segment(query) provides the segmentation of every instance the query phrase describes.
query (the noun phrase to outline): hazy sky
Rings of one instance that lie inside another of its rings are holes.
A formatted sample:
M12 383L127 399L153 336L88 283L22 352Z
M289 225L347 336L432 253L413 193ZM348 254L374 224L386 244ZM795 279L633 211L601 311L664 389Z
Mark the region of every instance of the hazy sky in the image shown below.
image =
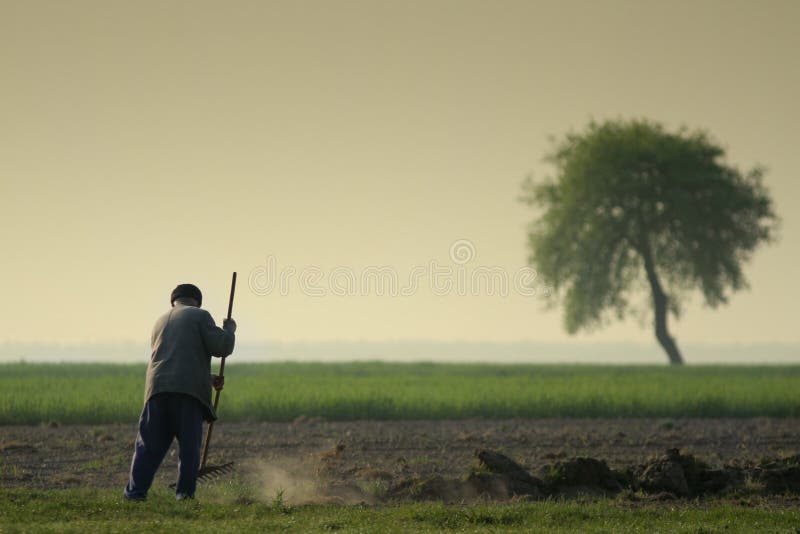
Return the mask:
M478 266L500 266L511 275L526 264L525 227L533 215L516 200L524 176L545 177L548 136L584 126L590 118L638 117L708 129L729 150L729 161L746 169L759 162L770 168L766 180L783 220L780 243L759 251L746 270L752 287L719 311L708 311L697 300L672 328L679 342L800 342L797 320L800 205L798 173L800 2L672 1L284 1L0 1L0 237L4 249L0 282L0 341L71 343L147 339L155 317L168 307L168 293L177 282L195 282L205 293L205 306L222 319L231 270L242 276L235 309L242 340L305 340L364 339L650 341L652 332L633 321L572 339L563 333L561 311L544 311L541 296L437 295L424 278L412 295L306 296L293 276L286 294L258 295L248 287L248 277L272 255L278 269L318 267L323 291L333 269L359 277L370 266L390 266L405 286L415 266L448 266L469 273ZM450 260L450 247L458 239L469 239L477 255L462 265Z

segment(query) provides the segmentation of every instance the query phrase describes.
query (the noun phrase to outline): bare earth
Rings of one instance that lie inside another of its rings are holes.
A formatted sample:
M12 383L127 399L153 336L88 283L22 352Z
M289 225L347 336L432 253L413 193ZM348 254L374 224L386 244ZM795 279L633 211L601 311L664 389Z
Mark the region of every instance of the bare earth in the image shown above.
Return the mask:
M673 447L691 453L712 465L721 465L735 459L758 460L763 457L783 457L800 453L800 419L538 419L434 421L373 421L333 422L301 418L292 423L219 423L215 428L209 464L235 461L239 476L251 482L262 480L266 489L285 489L301 493L319 484L364 488L374 484L385 488L408 478L463 477L474 463L474 453L478 448L502 452L532 472L561 458L588 457L605 460L612 469L624 469L638 464ZM136 425L22 426L0 427L0 488L116 487L121 490L125 484L136 432ZM176 448L174 444L156 480L157 486L171 483L176 475Z

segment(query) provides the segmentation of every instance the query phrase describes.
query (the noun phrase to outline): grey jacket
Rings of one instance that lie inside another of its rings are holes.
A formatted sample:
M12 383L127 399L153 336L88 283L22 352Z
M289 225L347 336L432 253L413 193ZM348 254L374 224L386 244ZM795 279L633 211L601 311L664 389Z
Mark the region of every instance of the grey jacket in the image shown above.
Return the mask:
M235 341L234 334L216 326L208 311L195 307L176 303L174 307L158 319L154 327L151 340L152 353L147 372L144 398L145 402L158 393L171 392L188 394L198 399L206 409L206 419L209 421L217 419L211 401L211 356L223 357L232 353Z

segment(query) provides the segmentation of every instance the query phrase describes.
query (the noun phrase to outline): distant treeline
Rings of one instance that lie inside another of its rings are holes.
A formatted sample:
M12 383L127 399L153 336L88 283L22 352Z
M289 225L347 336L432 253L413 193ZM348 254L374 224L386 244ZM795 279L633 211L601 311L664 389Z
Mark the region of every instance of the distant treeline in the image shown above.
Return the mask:
M413 340L385 341L361 341L274 342L237 342L235 360L256 362L305 361L334 362L365 361L429 361L453 363L480 363L551 364L574 363L599 364L664 364L663 353L657 344L627 342L565 343L529 341L505 342L484 342ZM146 362L150 355L150 348L145 339L140 343L56 344L0 343L0 364L23 361L35 363L60 362L125 363ZM688 364L800 364L800 344L784 343L720 344L699 344L685 343L684 350Z

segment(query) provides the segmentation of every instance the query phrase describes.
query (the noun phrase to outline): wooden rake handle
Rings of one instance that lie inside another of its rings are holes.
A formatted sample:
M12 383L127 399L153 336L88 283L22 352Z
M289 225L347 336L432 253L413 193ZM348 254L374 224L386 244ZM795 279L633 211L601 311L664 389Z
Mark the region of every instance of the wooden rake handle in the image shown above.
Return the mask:
M208 426L203 451L202 460L200 466L201 471L205 468L207 459L210 442L214 425L214 421L211 421ZM237 273L233 272L232 277L228 308L227 319L231 319L236 283ZM216 389L213 407L215 414L218 408L221 391ZM224 370L226 357L224 355L221 359L219 374L220 378L224 376Z

